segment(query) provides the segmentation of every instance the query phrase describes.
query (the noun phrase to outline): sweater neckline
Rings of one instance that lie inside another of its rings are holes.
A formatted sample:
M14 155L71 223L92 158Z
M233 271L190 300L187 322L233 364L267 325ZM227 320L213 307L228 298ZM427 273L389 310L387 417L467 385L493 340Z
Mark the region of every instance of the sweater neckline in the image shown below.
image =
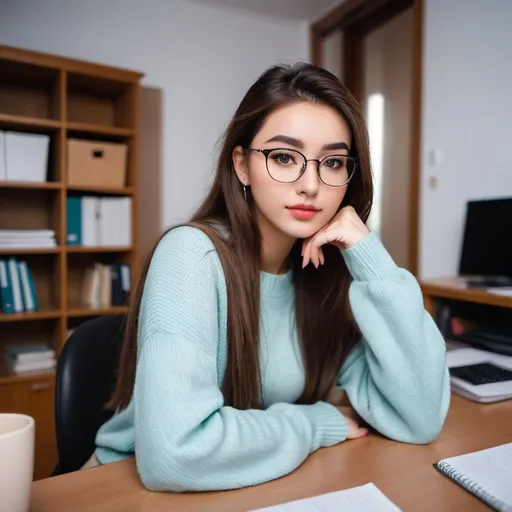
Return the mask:
M290 294L293 290L293 283L292 272L290 269L287 273L278 275L260 271L260 284L261 294L267 297L277 297Z

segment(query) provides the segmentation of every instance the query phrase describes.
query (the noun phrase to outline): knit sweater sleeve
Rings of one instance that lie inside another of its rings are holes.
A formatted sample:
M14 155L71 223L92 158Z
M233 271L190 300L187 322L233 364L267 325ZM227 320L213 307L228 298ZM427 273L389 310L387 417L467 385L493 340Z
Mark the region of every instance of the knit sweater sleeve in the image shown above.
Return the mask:
M416 279L407 271L398 267L387 252L375 233L370 233L353 248L342 252L353 279L349 292L350 303L356 321L362 333L362 339L349 355L340 374L339 387L345 389L353 407L364 420L378 431L390 438L404 442L427 443L436 438L442 428L449 406L450 388L444 340L430 315L425 311L421 291Z
M320 447L329 446L344 440L348 432L347 422L335 407L321 401L313 405L275 404L265 410L238 410L225 405L219 385L217 365L219 338L219 324L223 321L220 304L225 302L225 285L218 255L208 237L199 230L189 227L178 227L165 236L154 253L145 284L139 319L138 357L134 395L135 419L135 448L137 467L143 483L148 489L180 491L229 489L256 484L283 476L298 467L309 454Z

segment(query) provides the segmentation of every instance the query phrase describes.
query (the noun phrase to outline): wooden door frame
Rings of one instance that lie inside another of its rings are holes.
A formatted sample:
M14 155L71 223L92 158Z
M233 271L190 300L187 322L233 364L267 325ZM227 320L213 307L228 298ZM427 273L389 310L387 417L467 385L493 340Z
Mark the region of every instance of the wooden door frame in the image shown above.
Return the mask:
M342 66L345 84L360 103L363 99L364 83L364 63L363 40L364 36L393 18L408 8L412 8L413 12L412 80L411 109L410 204L409 253L409 269L417 278L419 270L419 239L420 233L419 218L420 194L421 145L423 46L423 32L424 0L347 0L310 26L310 58L312 63L319 66L323 65L322 52L322 41L333 32L341 30L343 34L343 59Z

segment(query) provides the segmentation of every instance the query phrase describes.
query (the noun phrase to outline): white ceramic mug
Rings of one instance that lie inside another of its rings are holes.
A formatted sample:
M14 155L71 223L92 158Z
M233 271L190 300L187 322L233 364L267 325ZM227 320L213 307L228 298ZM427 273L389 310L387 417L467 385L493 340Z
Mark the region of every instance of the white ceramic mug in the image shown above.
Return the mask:
M1 413L0 418L0 512L28 512L30 504L31 485L33 478L35 423L32 417L20 414Z

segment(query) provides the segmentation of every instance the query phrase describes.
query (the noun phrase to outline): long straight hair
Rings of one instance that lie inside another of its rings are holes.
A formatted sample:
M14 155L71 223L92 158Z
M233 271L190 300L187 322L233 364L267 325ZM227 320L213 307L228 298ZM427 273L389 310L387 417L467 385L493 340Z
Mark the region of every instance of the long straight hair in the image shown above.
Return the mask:
M231 151L237 146L248 147L270 114L286 104L305 101L329 106L342 115L350 127L352 138L351 155L359 160L359 166L349 184L341 207L351 205L365 222L370 212L373 192L367 130L360 107L348 90L334 75L324 69L308 64L300 63L293 66L281 65L272 67L262 74L250 88L241 102L224 135L213 183L204 201L187 224L203 231L210 237L218 253L225 277L228 300L227 315L227 361L222 387L224 403L239 409L262 408L259 347L261 236L255 217L250 191L246 200L234 168ZM301 269L301 240L297 240L290 253L289 264L294 280L296 320L305 371L305 388L297 403L307 404L325 399L336 382L342 363L360 336L349 305L348 294L351 278L340 251L332 246L323 246L325 264L316 269L311 265ZM127 407L132 397L135 382L138 315L148 269L155 249L167 230L155 243L142 269L130 306L120 355L115 389L108 406L120 410ZM228 235L220 234L216 227L219 223L227 228Z

